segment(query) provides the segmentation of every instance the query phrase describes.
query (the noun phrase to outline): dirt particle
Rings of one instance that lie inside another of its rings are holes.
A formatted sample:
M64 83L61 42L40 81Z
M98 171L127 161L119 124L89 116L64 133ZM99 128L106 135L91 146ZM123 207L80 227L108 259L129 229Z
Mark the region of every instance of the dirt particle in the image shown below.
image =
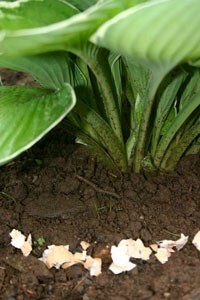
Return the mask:
M150 242L152 240L152 236L148 229L143 228L142 230L141 228L140 235L141 239L146 242Z

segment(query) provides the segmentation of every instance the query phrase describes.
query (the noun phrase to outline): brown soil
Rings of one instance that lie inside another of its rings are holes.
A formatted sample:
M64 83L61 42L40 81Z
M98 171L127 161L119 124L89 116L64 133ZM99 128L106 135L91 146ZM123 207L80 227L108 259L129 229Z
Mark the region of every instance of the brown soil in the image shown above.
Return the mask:
M47 299L120 300L149 299L196 300L200 299L200 254L191 243L191 239L200 228L200 177L200 155L187 157L183 159L173 174L163 174L153 177L131 174L123 175L103 168L87 155L82 147L73 145L68 138L64 124L51 131L40 143L8 165L1 168L0 179L0 300ZM168 263L161 265L153 255L148 262L137 261L138 267L130 272L118 275L112 274L108 269L110 262L108 251L111 245L116 244L123 238L140 238L148 245L162 239L178 239L172 235L182 233L190 236L190 242L179 252L173 254ZM97 278L90 277L87 271L78 264L66 270L47 269L44 264L37 259L48 245L55 244L69 244L72 249L80 250L79 242L85 240L92 244L89 251L92 255L103 258L103 273ZM26 258L16 249L11 246L9 233L14 227L27 235L31 232L35 242L42 236L45 240L45 244L41 248L36 242L32 254ZM15 82L23 78L20 73L15 73ZM87 180L103 190L94 189L94 186L87 184ZM107 191L115 193L113 197Z

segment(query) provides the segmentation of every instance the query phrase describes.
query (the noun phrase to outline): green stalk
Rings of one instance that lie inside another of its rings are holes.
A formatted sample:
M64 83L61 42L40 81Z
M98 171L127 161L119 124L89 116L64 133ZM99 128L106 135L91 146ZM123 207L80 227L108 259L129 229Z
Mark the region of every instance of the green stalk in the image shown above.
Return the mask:
M199 135L195 141L190 145L185 154L185 155L189 155L196 154L200 152L200 133Z
M111 72L107 59L107 52L103 49L98 48L92 44L87 46L80 49L72 49L71 51L82 59L90 68L97 79L102 91L105 109L107 117L112 128L119 140L124 143L123 139L119 109L117 105L117 94L115 88L114 83Z
M181 139L175 147L174 145L168 149L162 161L161 165L161 169L163 169L167 171L171 171L174 170L175 167L181 157L188 147L192 142L200 133L200 122L198 123L196 125L196 123L188 130L184 133ZM172 154L173 152L173 156Z
M155 65L152 69L152 73L147 86L146 93L143 100L143 106L142 115L139 127L138 134L136 138L135 158L134 169L136 173L139 173L141 169L142 165L142 161L144 158L146 153L145 152L146 145L148 142L149 138L148 134L150 125L149 122L152 111L152 109L154 102L155 95L160 84L167 72L166 68L161 68L162 66L160 67Z
M178 114L171 125L168 130L162 138L158 146L156 154L154 158L154 164L158 167L160 167L163 158L171 141L179 129L183 124L186 120L197 107L200 106L200 93L191 98L191 99L182 109Z
M135 127L134 112L135 106L134 108L135 103L133 95L133 92L131 88L130 84L127 83L126 86L126 96L130 104L130 133L125 145L126 149L128 162L129 166L131 166L133 159L133 151L135 143L135 138L136 132Z

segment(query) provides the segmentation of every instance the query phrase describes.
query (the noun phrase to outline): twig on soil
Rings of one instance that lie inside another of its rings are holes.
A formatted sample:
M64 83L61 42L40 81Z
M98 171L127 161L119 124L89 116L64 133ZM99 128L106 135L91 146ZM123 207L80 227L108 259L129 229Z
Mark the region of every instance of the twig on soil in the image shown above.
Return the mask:
M79 175L75 175L75 177L81 181L82 181L91 186L96 192L109 195L115 198L119 199L121 198L120 195L117 194L117 193L105 190L101 188L100 188L94 184L94 183L87 179Z
M84 281L87 277L87 275L82 278L81 279L75 286L71 291L71 293L74 293L81 284L83 284Z

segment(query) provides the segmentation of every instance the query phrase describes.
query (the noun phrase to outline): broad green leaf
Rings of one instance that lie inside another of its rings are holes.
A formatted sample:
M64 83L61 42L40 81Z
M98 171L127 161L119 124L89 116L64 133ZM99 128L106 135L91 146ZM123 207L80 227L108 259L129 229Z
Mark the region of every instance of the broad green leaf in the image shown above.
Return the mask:
M34 87L20 86L6 86L0 87L0 134L1 138L0 151L0 165L4 164L32 146L61 121L74 106L76 101L75 95L70 85L66 84L63 88L55 92Z
M128 7L133 6L136 1L128 0L104 0L91 7L82 13L77 14L70 18L66 13L66 20L54 22L47 27L42 20L40 24L38 16L37 21L31 23L29 15L33 16L32 12L32 8L26 0L22 0L17 2L17 4L11 3L0 2L1 4L0 12L7 6L7 12L4 17L9 16L9 12L15 12L15 18L9 20L9 22L3 21L0 27L0 53L8 55L19 55L36 54L50 51L72 49L87 41L91 34L103 23ZM46 7L47 12L48 10L48 0L40 0ZM25 5L26 9L24 7L23 15L19 13L21 5ZM33 1L37 8L38 1ZM54 15L58 14L55 8ZM12 8L15 4L17 8Z
M0 1L0 30L9 30L14 31L24 29L30 29L50 25L53 23L61 22L71 17L80 11L70 4L65 0L19 0L12 3L8 3Z
M173 66L184 61L193 61L200 58L200 17L199 19L200 4L200 0L159 0L145 3L129 9L116 16L101 26L91 39L94 43L127 56L153 62L158 61Z
M147 65L152 72L151 78L149 80L143 102L142 114L137 137L136 138L135 163L135 171L138 172L141 168L141 162L149 144L149 138L150 119L157 90L162 80L167 73L179 63L198 60L200 56L200 31L198 30L200 26L199 12L200 4L199 0L159 0L155 1L151 1L138 5L119 14L110 20L103 24L91 38L91 41L100 46L104 47L134 60L143 65Z
M62 87L64 83L70 83L74 87L78 85L87 85L87 80L77 65L76 62L71 59L67 52L55 52L51 53L48 53L31 56L11 57L0 56L0 66L3 67L24 72L29 74L38 82L45 88L52 89L57 89Z

